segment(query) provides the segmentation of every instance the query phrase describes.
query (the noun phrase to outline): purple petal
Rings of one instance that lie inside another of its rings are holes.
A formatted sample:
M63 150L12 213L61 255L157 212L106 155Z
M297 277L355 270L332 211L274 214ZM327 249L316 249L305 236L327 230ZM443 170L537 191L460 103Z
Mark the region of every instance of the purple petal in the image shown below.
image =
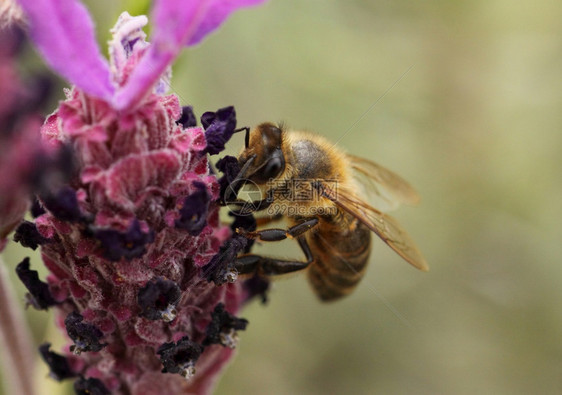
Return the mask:
M86 93L109 101L113 94L114 90L107 61L102 57L95 38L93 23L86 8L80 3L74 0L17 0L27 15L30 25L30 34L35 44L49 65L57 72Z
M157 351L164 367L162 371L164 373L183 373L183 376L187 378L194 373L187 373L193 367L203 351L203 347L199 344L189 340L189 339L186 335L176 343L172 342L162 344Z
M205 130L205 135L207 142L206 152L212 155L216 155L225 149L225 144L232 136L236 128L236 114L233 106L229 106L218 110L216 113L211 112L207 112L202 115L201 121Z
M74 389L76 394L94 394L103 395L110 394L110 392L105 386L102 381L96 378L92 377L88 378L80 377L74 382Z
M98 229L94 231L94 237L100 241L103 250L103 254L105 258L111 261L118 261L125 257L128 261L146 254L146 245L154 241L154 231L143 232L139 222L136 218L125 232L121 232L114 229Z
M39 351L42 358L47 364L49 366L50 372L49 376L58 381L61 381L65 379L74 377L77 375L72 370L68 362L67 358L61 355L56 353L49 350L51 345L50 343L44 343L39 347Z
M40 310L47 310L47 308L57 304L50 291L48 284L39 279L38 272L30 269L30 260L27 256L24 260L17 265L16 270L17 275L29 292L29 295L31 303L34 307Z
M150 20L155 25L154 32L151 38L152 45L141 60L123 88L117 91L114 102L114 107L121 110L133 107L145 97L178 55L184 45L193 45L198 43L209 33L219 27L222 22L235 10L242 7L260 4L265 0L160 0L155 2Z
M194 33L187 42L186 45L191 46L199 43L204 37L218 28L229 16L233 12L240 8L245 7L258 5L265 2L265 0L211 0L207 11L204 17Z
M142 288L138 291L137 298L138 304L141 309L140 316L144 317L152 321L161 320L168 322L172 321L175 317L175 309L181 298L181 290L175 282L161 277L155 277Z
M245 330L249 321L243 318L238 318L227 311L223 303L218 303L215 307L214 311L211 314L211 321L206 329L206 337L203 343L204 347L213 344L220 344L232 348L235 341L229 333L232 330L236 331L239 330Z
M77 354L83 351L90 351L95 352L99 351L105 347L108 343L100 343L100 339L104 336L102 331L94 325L84 322L84 317L75 311L74 311L66 316L64 322L68 335L73 341L75 344L69 349Z
M198 236L207 224L207 218L211 197L206 188L204 183L196 181L194 183L195 191L184 199L182 208L180 210L180 218L175 220L175 227L183 229L189 232L193 236Z

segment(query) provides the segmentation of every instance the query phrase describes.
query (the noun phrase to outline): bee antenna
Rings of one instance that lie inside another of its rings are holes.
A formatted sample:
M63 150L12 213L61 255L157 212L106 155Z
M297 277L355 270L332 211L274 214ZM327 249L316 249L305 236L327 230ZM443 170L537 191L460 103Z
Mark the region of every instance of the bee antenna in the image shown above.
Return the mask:
M249 146L249 136L250 128L246 126L238 129L235 129L233 133L236 133L244 131L246 132L245 137L245 148L248 148Z

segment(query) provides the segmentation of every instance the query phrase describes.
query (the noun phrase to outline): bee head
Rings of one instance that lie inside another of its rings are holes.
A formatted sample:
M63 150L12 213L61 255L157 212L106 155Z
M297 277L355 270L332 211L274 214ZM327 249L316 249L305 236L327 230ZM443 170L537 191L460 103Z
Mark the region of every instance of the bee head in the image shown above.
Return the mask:
M282 128L272 123L262 123L252 130L246 138L246 146L238 158L239 164L241 168L246 167L245 178L257 184L263 184L270 180L278 177L285 170L285 160L282 148Z

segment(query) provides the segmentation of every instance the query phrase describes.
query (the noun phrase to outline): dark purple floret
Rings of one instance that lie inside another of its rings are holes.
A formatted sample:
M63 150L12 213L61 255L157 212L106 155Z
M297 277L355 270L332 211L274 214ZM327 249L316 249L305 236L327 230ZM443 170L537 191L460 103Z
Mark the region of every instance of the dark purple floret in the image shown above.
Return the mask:
M252 232L257 229L257 223L255 217L252 215L241 215L234 212L229 212L229 216L234 217L234 220L230 227L234 234L239 228L247 231ZM243 250L244 253L249 253L252 247L255 242L255 239L247 239L246 237L247 243Z
M237 158L233 156L227 155L217 161L216 165L217 169L218 169L226 175L228 180L230 181L234 180L235 176L239 173L240 169L239 163Z
M45 200L50 200L63 199L61 203L53 203L53 205L60 205L65 199L73 203L75 199L72 196L74 191L67 185L77 174L78 166L75 152L71 145L67 143L60 146L54 155L48 155L41 153L36 156L34 163L34 169L29 175L29 182L33 187L35 191L43 201L44 208L51 209L45 205ZM81 219L81 217L76 200L75 207L65 207L70 203L66 203L63 207L66 211L74 211L77 217L74 221ZM59 219L67 220L64 217ZM56 211L56 206L52 209Z
M68 378L75 377L76 375L70 368L67 359L63 356L49 350L51 345L50 343L44 343L39 347L39 351L42 358L49 367L50 371L50 376L57 381L61 381Z
M44 208L41 205L41 204L38 199L34 199L30 211L33 218L37 218L38 217L46 212Z
M130 260L142 256L146 251L146 244L154 242L154 232L143 233L139 221L135 218L127 231L122 232L112 229L98 229L93 232L95 238L100 241L102 248L104 257L109 260L113 261L117 261L123 258Z
M100 339L103 337L103 333L94 325L83 322L83 316L76 312L71 312L66 318L64 322L68 334L75 344L69 348L76 354L79 354L84 351L91 351L95 352L99 351L107 345L106 343L100 343Z
M268 279L258 275L254 275L254 276L248 279L243 282L243 287L247 293L246 303L255 297L260 297L263 304L266 304L268 300L267 295L270 286L270 282Z
M241 330L245 330L248 323L248 320L242 318L238 318L226 311L223 303L218 303L211 315L212 318L206 330L206 337L203 343L205 346L213 344L219 344L233 348L236 344L237 338L236 331Z
M31 222L27 221L23 221L18 227L15 232L14 237L14 241L19 242L23 247L30 248L36 250L38 246L47 243L49 240L45 238L39 233L35 224Z
M48 193L41 196L45 208L51 212L57 219L70 222L78 222L82 217L75 190L68 186L64 186L55 193Z
M243 182L239 182L234 185L232 183L240 171L240 167L237 158L233 156L225 156L219 160L216 164L217 169L221 171L224 175L218 180L220 187L220 200L222 204L225 204L225 198L227 190L229 187L233 189L230 196L236 196L239 190L243 186Z
M205 131L205 135L207 142L206 152L212 155L217 154L224 150L226 142L232 137L236 127L236 115L234 107L230 106L218 110L215 113L209 112L204 113L201 118L201 122Z
M137 299L138 303L142 310L140 315L150 320L158 320L162 319L167 322L173 321L177 313L175 308L181 296L181 290L173 281L162 278L157 278L148 282L144 287L139 290Z
M219 251L204 268L203 275L207 281L213 282L217 285L222 285L226 283L235 281L237 277L237 272L234 266L236 258L239 252L244 251L248 246L250 242L246 237L235 233L230 239L226 241L224 245L220 247Z
M58 177L60 177L61 182L66 182L70 181L73 177L77 176L78 170L77 155L72 145L68 143L63 143L57 153L56 157L54 161L54 165L59 172Z
M162 370L163 373L178 373L187 378L191 377L195 371L194 366L203 350L203 346L194 342L190 341L188 337L184 336L177 343L171 342L163 344L158 350L157 352L160 356L161 361L164 367Z
M94 378L88 378L80 377L75 381L74 386L75 393L78 395L109 395L110 392L105 386L101 380Z
M217 286L236 279L237 272L234 266L237 257L240 252L248 253L256 240L246 238L246 237L236 233L236 229L240 228L249 231L255 231L257 227L256 221L253 215L240 215L234 212L230 212L229 215L235 218L230 227L233 232L232 237L225 242L220 248L219 252L213 257L203 271L203 275L209 282L213 281Z
M181 124L184 128L188 128L197 126L197 119L193 111L193 107L191 106L183 106L182 109L182 113L180 117L177 122L177 123Z
M17 265L16 272L18 276L29 292L28 301L33 307L39 310L46 310L47 308L57 304L50 292L48 284L44 283L39 279L38 272L30 269L30 260L27 256L22 262Z
M195 192L185 198L181 209L180 210L180 218L175 221L175 226L188 231L190 235L195 236L199 235L207 223L207 216L211 197L207 190L206 186L201 182L194 182Z

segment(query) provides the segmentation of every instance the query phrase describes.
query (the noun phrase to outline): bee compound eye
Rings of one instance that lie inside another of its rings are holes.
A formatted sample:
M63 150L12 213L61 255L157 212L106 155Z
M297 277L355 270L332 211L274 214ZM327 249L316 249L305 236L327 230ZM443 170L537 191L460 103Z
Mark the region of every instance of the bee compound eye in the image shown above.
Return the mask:
M277 177L282 171L284 167L284 159L281 157L277 156L270 159L264 169L263 173L263 177L267 179L269 179Z

